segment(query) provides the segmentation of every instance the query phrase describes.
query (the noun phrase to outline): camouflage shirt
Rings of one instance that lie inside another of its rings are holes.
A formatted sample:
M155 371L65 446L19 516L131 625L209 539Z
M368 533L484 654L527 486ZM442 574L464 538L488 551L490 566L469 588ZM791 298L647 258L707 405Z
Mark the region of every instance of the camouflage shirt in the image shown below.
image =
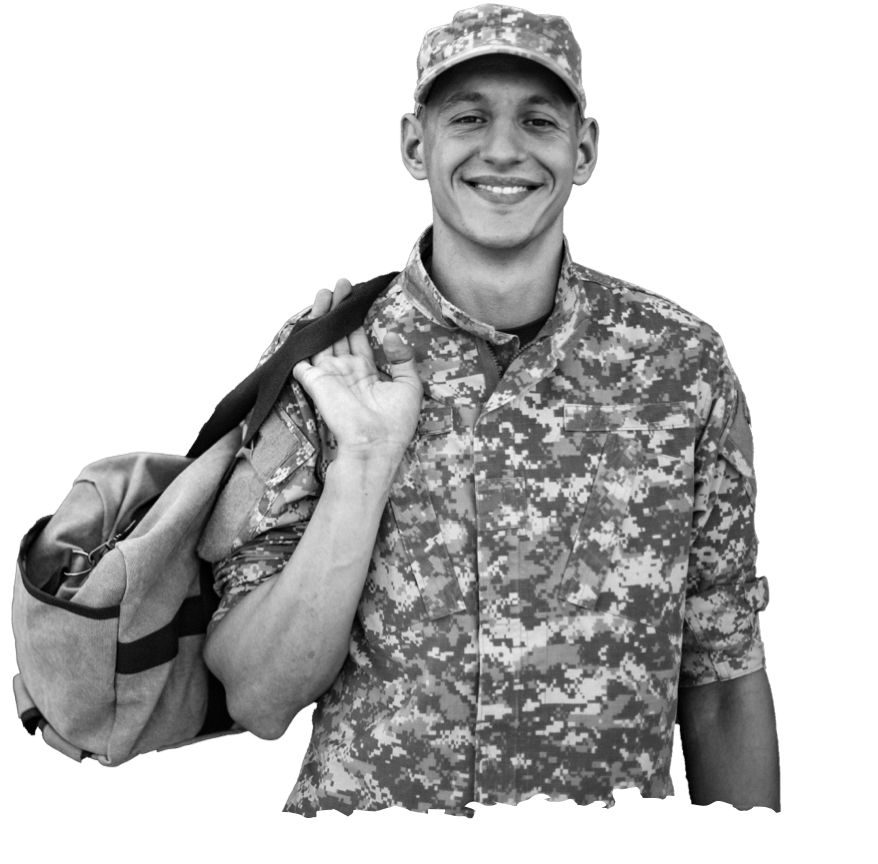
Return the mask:
M371 810L390 806L471 814L466 803L514 803L543 792L554 800L611 801L613 788L638 787L651 798L672 794L670 767L678 688L743 676L764 666L757 614L767 603L766 580L755 575L753 448L746 402L717 332L667 299L573 263L566 248L552 313L536 338L520 351L517 339L473 319L442 297L423 266L432 244L429 229L415 247L406 269L374 304L365 324L380 369L389 372L380 344L391 327L413 347L425 393L418 430L399 469L379 529L344 665L332 688L316 702L311 743L285 809L310 816L320 809ZM201 554L213 561L221 602L216 621L250 589L282 569L307 525L335 449L334 437L292 378L252 446L243 453L205 533ZM264 356L287 334L289 321Z

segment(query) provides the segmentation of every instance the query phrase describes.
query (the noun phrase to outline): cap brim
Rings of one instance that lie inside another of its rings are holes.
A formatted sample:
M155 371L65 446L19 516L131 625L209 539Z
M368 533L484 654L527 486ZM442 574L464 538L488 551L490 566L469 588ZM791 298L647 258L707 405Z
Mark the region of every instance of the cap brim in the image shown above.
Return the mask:
M537 63L552 72L563 81L572 94L580 109L581 116L585 118L585 96L577 87L575 83L562 67L549 61L540 53L513 46L503 45L484 45L451 57L434 66L421 81L415 91L414 98L416 104L424 105L434 82L440 75L459 64L480 56L495 54L503 54L521 57Z

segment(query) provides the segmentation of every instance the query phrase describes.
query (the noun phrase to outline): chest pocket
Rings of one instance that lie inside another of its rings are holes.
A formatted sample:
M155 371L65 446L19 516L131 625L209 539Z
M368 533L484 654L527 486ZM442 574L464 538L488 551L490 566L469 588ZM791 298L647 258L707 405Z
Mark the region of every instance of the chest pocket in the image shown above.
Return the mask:
M560 599L590 611L607 611L665 629L673 629L680 610L686 564L688 531L687 516L691 510L692 458L696 416L690 404L680 402L630 405L565 405L565 431L600 433L607 435L598 468L562 577Z
M414 442L408 449L395 478L383 516L358 612L367 639L373 641L422 622L435 620L465 609L464 597L441 531ZM423 412L417 436L443 434L453 422L452 411L440 409Z

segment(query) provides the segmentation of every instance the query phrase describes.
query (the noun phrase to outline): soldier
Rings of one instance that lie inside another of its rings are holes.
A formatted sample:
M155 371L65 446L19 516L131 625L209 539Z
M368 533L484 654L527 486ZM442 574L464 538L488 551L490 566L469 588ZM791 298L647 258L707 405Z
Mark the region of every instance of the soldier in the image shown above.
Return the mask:
M207 663L225 685L231 716L261 738L278 738L299 711L316 700L311 743L286 810L310 816L322 809L373 810L391 806L472 815L467 803L515 803L542 792L554 800L612 803L613 788L637 787L650 798L669 795L674 720L679 720L692 801L779 808L779 774L773 710L757 616L767 603L766 582L755 573L753 445L745 399L716 330L663 297L574 263L562 231L562 213L573 186L586 184L596 164L599 126L585 114L579 50L566 19L484 4L427 33L419 54L415 112L402 118L401 151L407 171L430 184L434 223L419 237L406 266L371 308L364 327L298 367L251 447L241 453L202 540L201 554L213 563L221 601L204 648ZM350 291L341 281L334 294L320 292L310 314L321 315ZM284 339L295 318L285 325L262 359Z

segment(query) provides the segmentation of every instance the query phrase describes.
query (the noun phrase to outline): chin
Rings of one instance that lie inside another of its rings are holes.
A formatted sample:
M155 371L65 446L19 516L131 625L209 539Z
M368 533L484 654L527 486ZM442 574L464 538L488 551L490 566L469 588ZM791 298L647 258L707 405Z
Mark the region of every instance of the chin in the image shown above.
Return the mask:
M504 230L500 231L484 231L474 232L469 236L473 242L487 249L507 250L523 248L536 239L538 235L528 231L517 231Z
M484 220L473 220L469 225L463 224L463 233L471 243L475 243L488 249L514 249L521 246L525 246L536 238L542 233L536 225L509 224L502 221Z

